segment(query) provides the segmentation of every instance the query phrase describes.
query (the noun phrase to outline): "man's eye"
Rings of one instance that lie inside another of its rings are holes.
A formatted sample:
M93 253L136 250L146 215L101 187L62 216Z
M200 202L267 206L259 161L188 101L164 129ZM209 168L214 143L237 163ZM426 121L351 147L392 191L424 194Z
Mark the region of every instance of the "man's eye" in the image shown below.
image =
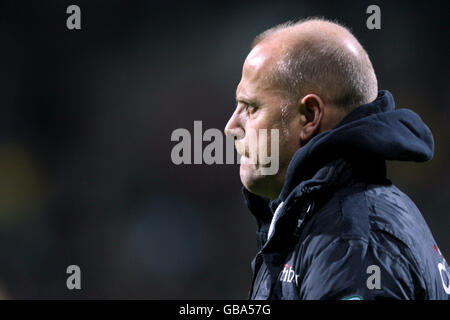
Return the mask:
M255 106L248 104L245 105L245 110L250 113L254 113L252 112L256 111L257 108Z

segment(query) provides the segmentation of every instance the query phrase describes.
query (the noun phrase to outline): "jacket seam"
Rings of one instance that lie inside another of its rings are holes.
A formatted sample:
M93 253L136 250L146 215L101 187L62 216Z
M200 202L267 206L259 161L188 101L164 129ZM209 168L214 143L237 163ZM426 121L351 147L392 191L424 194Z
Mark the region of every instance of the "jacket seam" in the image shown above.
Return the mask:
M397 238L403 243L404 243L404 247L408 252L408 257L413 260L414 264L416 265L420 272L420 276L425 284L426 294L427 299L429 298L430 288L428 282L426 278L421 275L425 274L425 273L421 266L416 259L414 255L413 255L409 245L403 240L399 238L396 234L394 234L392 230L389 230L385 228L381 228L378 224L376 228L372 228L372 227L371 223L369 226L371 231L380 230L388 233ZM374 214L376 214L375 206L371 204L367 196L367 186L370 184L366 184L366 188L364 191L364 197L367 205L370 211ZM379 248L382 248L388 253L387 249L383 248L376 244ZM406 260L408 264L412 266L410 262ZM412 279L410 275L410 280L413 280ZM402 256L399 257L402 258ZM369 222L370 224L370 219Z

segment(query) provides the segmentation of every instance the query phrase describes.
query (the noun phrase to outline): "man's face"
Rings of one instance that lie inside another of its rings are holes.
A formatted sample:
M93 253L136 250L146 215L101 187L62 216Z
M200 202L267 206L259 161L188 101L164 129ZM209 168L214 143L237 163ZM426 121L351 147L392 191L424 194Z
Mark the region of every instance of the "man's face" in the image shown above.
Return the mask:
M244 64L241 80L237 88L236 95L237 106L225 129L225 134L238 137L235 144L237 151L241 154L240 175L243 185L251 192L273 199L277 197L283 185L287 167L294 153L300 146L300 141L298 133L299 119L292 107L287 104L284 91L271 81L272 68L277 61L279 48L268 45L263 46L258 45L249 54ZM279 171L273 175L264 174L261 169L266 166L259 155L254 162L250 154L259 154L261 148L260 144L251 143L251 131L255 132L260 142L261 129L267 129L267 152L270 156L274 151L271 147L272 143L278 143L279 159ZM271 141L271 129L278 129L279 141Z

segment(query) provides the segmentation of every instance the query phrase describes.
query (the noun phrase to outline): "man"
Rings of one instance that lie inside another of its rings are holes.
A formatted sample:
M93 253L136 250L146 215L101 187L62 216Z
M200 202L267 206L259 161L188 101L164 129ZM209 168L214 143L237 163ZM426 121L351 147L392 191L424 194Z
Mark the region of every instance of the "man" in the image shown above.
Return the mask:
M321 19L311 19L293 23L287 23L268 30L257 37L243 66L242 77L236 92L237 107L225 128L225 134L237 137L236 147L241 156L240 174L247 206L257 219L258 253L252 263L254 274L249 299L448 299L450 293L449 268L421 214L412 201L386 178L385 160L426 161L432 158L434 150L433 135L417 114L407 109L395 110L393 96L387 91L378 91L375 73L367 54L355 37L345 28L335 23ZM258 156L255 162L250 161L250 155L258 145L249 143L248 132L274 128L279 134L279 169L276 175L264 175L261 170L265 165Z

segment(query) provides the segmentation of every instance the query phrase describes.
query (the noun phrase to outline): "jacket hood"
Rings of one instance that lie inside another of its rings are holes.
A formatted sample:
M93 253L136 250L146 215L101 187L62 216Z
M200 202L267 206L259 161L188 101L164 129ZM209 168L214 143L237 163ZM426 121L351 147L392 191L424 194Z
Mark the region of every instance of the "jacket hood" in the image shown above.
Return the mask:
M305 145L297 150L292 159L287 170L285 183L278 199L283 201L298 184L311 177L322 167L329 162L339 158L352 159L359 161L366 161L363 159L378 160L396 160L420 162L430 160L434 152L434 143L432 134L430 130L416 113L408 109L395 110L395 105L393 97L389 91L381 90L373 102L360 106L348 114L337 127L326 132L318 134Z

